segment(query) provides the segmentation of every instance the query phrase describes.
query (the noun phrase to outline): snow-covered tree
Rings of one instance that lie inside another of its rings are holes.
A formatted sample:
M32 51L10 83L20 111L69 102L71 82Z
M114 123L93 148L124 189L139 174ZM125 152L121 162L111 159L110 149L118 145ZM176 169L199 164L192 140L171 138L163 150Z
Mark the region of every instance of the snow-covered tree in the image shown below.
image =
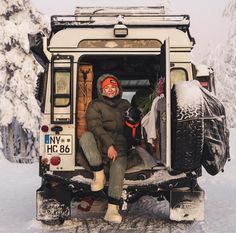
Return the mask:
M208 65L213 67L215 71L216 81L216 87L217 95L224 104L226 108L227 113L227 117L231 127L236 127L236 91L235 93L236 87L236 0L231 0L224 12L225 16L230 18L231 26L230 24L230 29L226 43L219 44L213 51L209 53L205 61Z
M0 98L1 102L0 107L0 156L3 154L12 160L18 156L19 156L19 147L17 150L17 144L22 147L23 147L25 143L25 148L21 148L20 151L24 151L29 158L34 158L38 149L37 141L40 118L40 109L37 101L34 96L36 87L37 75L40 71L41 68L35 60L29 50L28 33L32 33L43 30L48 27L48 19L32 7L30 0L0 0L0 58ZM21 142L19 142L19 138L21 138Z
M231 0L228 5L225 9L223 14L224 16L229 18L231 23L231 25L229 33L229 37L231 37L236 36L236 2L235 0Z

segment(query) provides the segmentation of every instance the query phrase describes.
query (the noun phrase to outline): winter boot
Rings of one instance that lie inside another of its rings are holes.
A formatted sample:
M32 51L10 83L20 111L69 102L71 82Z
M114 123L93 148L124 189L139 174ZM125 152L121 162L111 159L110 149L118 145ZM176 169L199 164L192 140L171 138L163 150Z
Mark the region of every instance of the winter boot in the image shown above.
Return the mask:
M91 183L91 190L94 191L99 191L103 189L105 184L106 180L104 172L104 170L100 170L100 171L93 172L94 176L94 178Z
M109 204L108 205L107 211L105 215L104 220L112 223L121 223L122 219L122 218L118 211L119 207L117 206L119 205Z

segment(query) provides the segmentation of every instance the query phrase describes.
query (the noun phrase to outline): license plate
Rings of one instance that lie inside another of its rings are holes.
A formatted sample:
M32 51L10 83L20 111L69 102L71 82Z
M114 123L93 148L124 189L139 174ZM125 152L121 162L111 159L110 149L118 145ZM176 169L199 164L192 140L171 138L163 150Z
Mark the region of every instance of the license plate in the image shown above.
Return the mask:
M50 155L51 154L59 154L64 155L73 153L72 152L72 136L70 135L45 135L45 153Z

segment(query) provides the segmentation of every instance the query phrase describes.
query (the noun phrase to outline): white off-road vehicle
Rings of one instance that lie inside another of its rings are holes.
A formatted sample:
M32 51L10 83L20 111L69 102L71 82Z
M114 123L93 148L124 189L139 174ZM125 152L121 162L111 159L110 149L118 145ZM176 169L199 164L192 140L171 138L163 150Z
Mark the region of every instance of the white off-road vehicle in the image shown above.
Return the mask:
M123 97L131 101L132 97L138 90L153 89L160 77L165 77L165 111L160 114L157 124L160 135L157 148L161 147L159 158L155 149L151 152L139 147L140 164L136 164L126 171L121 205L125 208L126 204L134 202L144 195L150 195L160 200L167 199L170 204L170 219L178 221L204 220L204 192L197 183L197 179L202 173L202 165L207 166L207 157L213 149L205 144L207 139L205 130L208 121L213 122L217 119L222 125L222 140L226 142L223 147L223 161L219 167L220 171L228 157L228 132L225 126L225 117L223 108L219 102L218 116L213 112L206 114L206 97L216 103L217 99L206 90L200 87L199 82L210 91L215 91L214 84L214 74L212 69L199 69L191 62L191 52L196 42L189 32L190 20L189 15L166 15L163 7L153 7L149 8L138 7L134 8L77 8L73 16L63 16L59 15L51 17L51 34L48 36L41 33L30 35L31 50L36 58L45 69L44 74L39 77L37 97L40 101L43 115L40 131L40 139L39 172L42 179L42 185L37 191L37 219L49 224L61 223L71 217L71 202L75 200L79 202L85 198L100 199L105 199L108 183L102 192L95 193L90 191L90 183L93 176L77 140L86 129L86 122L84 116L88 103L96 97L96 82L99 76L106 73L114 74L120 80L123 91Z

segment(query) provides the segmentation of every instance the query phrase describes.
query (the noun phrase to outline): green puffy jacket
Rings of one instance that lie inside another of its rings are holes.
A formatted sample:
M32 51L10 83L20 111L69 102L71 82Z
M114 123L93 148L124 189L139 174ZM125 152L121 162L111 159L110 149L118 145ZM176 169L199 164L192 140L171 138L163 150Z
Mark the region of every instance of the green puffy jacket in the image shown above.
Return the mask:
M86 114L87 126L89 131L93 133L97 141L98 147L105 156L107 154L107 150L109 146L113 145L117 151L119 157L119 154L126 154L128 147L126 139L124 135L124 112L130 107L130 103L126 100L121 98L122 96L122 89L118 79L115 76L108 74L100 76L97 82L97 88L98 98L92 101L89 105ZM108 76L112 76L118 82L119 88L119 94L115 97L111 99L106 97L101 94L101 82Z

